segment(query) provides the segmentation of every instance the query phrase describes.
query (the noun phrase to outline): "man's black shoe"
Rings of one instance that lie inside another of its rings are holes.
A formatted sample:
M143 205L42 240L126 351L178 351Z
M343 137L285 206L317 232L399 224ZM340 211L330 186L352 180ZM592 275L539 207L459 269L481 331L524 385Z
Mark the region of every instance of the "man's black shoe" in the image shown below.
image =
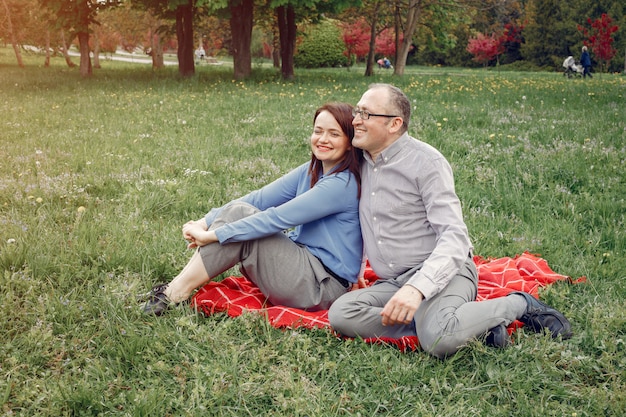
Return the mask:
M169 299L164 292L167 287L167 284L161 284L152 288L152 289L147 295L147 300L142 310L144 314L149 315L161 316L163 314L169 309L172 303Z
M494 327L487 332L485 340L485 344L490 347L500 348L504 348L510 345L511 341L506 327L503 322L499 325Z
M571 325L567 318L563 314L557 310L540 301L528 293L522 292L515 292L508 295L517 294L523 296L526 300L528 305L526 311L519 320L535 332L543 332L544 329L548 329L551 333L552 337L555 338L560 335L563 339L567 339L572 336Z

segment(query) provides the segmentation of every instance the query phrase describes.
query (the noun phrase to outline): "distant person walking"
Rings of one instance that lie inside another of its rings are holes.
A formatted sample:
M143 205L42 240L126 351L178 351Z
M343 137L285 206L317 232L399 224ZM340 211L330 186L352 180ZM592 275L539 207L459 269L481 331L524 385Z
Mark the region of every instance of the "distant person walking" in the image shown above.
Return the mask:
M580 64L582 65L583 69L583 78L587 76L592 77L590 70L591 70L591 61L587 46L583 46L582 48L582 52L580 60Z

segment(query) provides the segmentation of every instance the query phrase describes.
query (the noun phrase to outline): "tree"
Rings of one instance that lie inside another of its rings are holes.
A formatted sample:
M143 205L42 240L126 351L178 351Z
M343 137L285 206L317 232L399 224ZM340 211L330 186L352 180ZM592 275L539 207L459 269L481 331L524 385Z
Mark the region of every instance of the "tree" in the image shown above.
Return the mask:
M378 50L376 38L388 29L387 33L391 33L395 38L395 47L385 46L389 51L395 50L395 58L394 75L403 75L408 57L415 49L414 39L418 33L418 27L428 27L430 32L440 37L451 31L451 24L458 21L463 7L463 0L396 0L392 2L381 0L365 0L362 7L358 9L358 14L365 18L370 28L370 50L367 61L365 76L373 75L375 55Z
M231 16L230 21L233 55L234 78L238 80L250 77L252 60L251 53L251 45L253 22L253 18L254 0L229 0L229 8Z
M46 53L46 61L45 66L49 66L50 46L50 41L49 18L46 14L46 10L39 7L38 0L0 0L0 37L5 42L10 42L12 46L17 60L18 66L23 67L22 50L25 45L33 46Z
M367 23L362 16L353 22L343 22L339 24L342 31L342 38L346 48L344 53L348 58L348 64L351 65L353 64L352 58L355 56L356 60L362 59L367 56L369 41L369 29Z
M23 68L24 65L17 40L16 34L14 30L11 15L11 10L10 10L6 0L2 0L0 5L4 10L7 29L9 35L10 41L13 47L19 67Z
M504 31L502 37L502 43L503 51L508 59L506 63L510 63L521 59L520 48L523 41L522 32L525 26L512 22L504 24Z
M272 58L273 67L278 69L281 65L280 62L280 38L277 19L275 11L271 6L269 1L257 6L255 10L255 27L262 32L266 39L263 45L263 56Z
M362 32L363 42L367 42L366 47L367 55L365 59L366 65L364 76L370 76L374 75L376 48L376 39L379 34L386 29L392 26L391 20L392 10L388 2L384 0L370 0L363 2L362 7L348 9L342 15L340 19L345 22L353 21L354 22L363 22L356 24L361 26L360 32Z
M194 22L194 32L196 35L197 43L202 45L205 50L207 56L213 57L222 54L224 50L230 43L230 24L228 20L205 13L202 15L200 11L196 14L197 18Z
M376 53L385 56L396 56L397 49L397 45L402 42L402 36L401 32L397 37L394 29L386 28L376 37L375 48Z
M331 20L324 20L319 24L306 30L304 40L298 45L298 51L295 55L295 64L299 67L309 68L332 67L342 66L347 62L344 53L345 46L342 40L341 29Z
M604 12L599 19L593 20L588 17L587 22L591 27L590 29L579 24L578 29L585 36L584 44L590 48L596 57L601 63L602 68L606 70L608 62L612 60L617 51L613 46L614 41L613 36L619 29L617 25L613 25L613 19Z
M474 55L474 60L481 63L485 66L504 51L503 42L505 38L493 34L489 36L480 33L474 38L470 38L467 47L467 51Z
M276 9L276 16L278 24L280 45L281 71L282 78L289 80L294 78L294 60L296 41L296 35L297 27L295 19L295 10L292 4L278 6Z
M63 0L40 0L42 6L47 8L55 15L56 19L55 24L57 28L70 32L71 37L77 37L79 42L80 58L80 74L84 77L92 76L92 66L91 62L89 41L90 35L90 25L96 24L96 17L99 11L103 10L109 7L114 7L120 4L123 0L75 0L71 1Z
M396 5L396 19L404 29L402 33L403 37L402 41L397 43L400 45L396 53L396 64L394 68L394 75L403 75L406 64L407 58L413 42L412 42L415 31L420 20L421 15L424 8L430 5L428 0L409 0L406 9L406 16L404 21L401 20L399 14L402 8ZM400 35L399 27L396 34Z
M121 6L99 13L100 25L94 28L94 39L97 35L97 42L94 42L94 65L97 69L97 56L96 49L100 48L101 52L115 52L119 47L131 53L140 48L152 58L152 68L160 68L164 66L163 51L163 38L174 36L172 19L165 19L157 17L151 9L146 9L144 5L125 3Z
M524 30L524 37L525 41L521 48L523 58L539 66L560 68L564 58L571 54L569 47L575 43L571 39L571 32L576 28L565 17L562 8L562 2L558 0L531 0L528 4L527 12L528 22Z
M194 0L185 0L185 2L177 5L175 10L176 22L176 32L178 43L177 55L179 66L179 74L184 77L189 77L195 74L194 53L194 44L193 21L195 8L194 4Z
M175 19L174 28L177 39L177 53L179 74L184 77L189 77L195 74L194 51L194 31L193 22L196 11L198 7L209 2L211 0L132 0L133 6L142 8L151 12L156 17L163 19ZM158 66L159 64L156 59L162 60L161 44L157 42L158 38L158 29L151 29L151 37L153 44L151 51L153 55L153 66Z
M294 57L296 46L297 25L298 21L308 20L310 22L316 22L326 14L338 12L353 4L359 0L335 0L331 1L323 0L268 0L271 6L275 8L279 31L280 43L281 67L281 74L284 79L294 79Z

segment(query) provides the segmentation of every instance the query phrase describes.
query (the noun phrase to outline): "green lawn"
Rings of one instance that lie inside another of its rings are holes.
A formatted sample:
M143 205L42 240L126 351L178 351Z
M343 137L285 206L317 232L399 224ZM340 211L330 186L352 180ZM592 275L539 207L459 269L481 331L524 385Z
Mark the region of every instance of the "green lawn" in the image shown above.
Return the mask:
M529 73L412 67L400 79L383 70L366 79L362 69L297 70L296 82L281 81L272 69L257 67L250 82L232 81L229 66L201 66L193 79L179 79L176 67L154 72L146 65L107 62L87 81L57 57L50 68L43 68L43 57L25 56L27 68L19 69L9 48L0 48L0 342L0 414L8 416L68 416L101 415L156 416L619 416L626 410L626 283L626 77L597 73L592 80L568 79L557 73ZM542 291L540 296L564 312L573 323L574 338L562 342L520 330L511 349L493 350L475 341L445 362L420 352L402 353L390 347L340 340L325 330L277 330L253 314L234 319L219 314L206 318L183 306L160 318L142 317L135 296L158 282L168 281L191 256L181 235L181 224L278 177L309 158L308 140L315 108L330 99L356 103L370 82L391 81L407 92L415 107L410 133L439 148L453 165L458 192L477 254L486 257L512 256L527 251L542 256L557 273L588 279L583 285L556 284Z

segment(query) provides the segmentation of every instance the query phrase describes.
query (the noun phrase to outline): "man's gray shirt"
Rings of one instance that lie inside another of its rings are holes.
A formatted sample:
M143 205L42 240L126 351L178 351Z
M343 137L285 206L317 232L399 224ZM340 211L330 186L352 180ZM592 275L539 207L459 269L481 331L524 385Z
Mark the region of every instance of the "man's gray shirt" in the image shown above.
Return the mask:
M467 229L463 220L460 202L455 192L452 170L444 156L432 146L411 137L406 132L372 161L366 151L362 169L362 192L359 211L364 243L365 254L377 276L384 279L394 279L411 268L422 267L406 282L419 290L428 299L442 290L467 260L472 248Z

